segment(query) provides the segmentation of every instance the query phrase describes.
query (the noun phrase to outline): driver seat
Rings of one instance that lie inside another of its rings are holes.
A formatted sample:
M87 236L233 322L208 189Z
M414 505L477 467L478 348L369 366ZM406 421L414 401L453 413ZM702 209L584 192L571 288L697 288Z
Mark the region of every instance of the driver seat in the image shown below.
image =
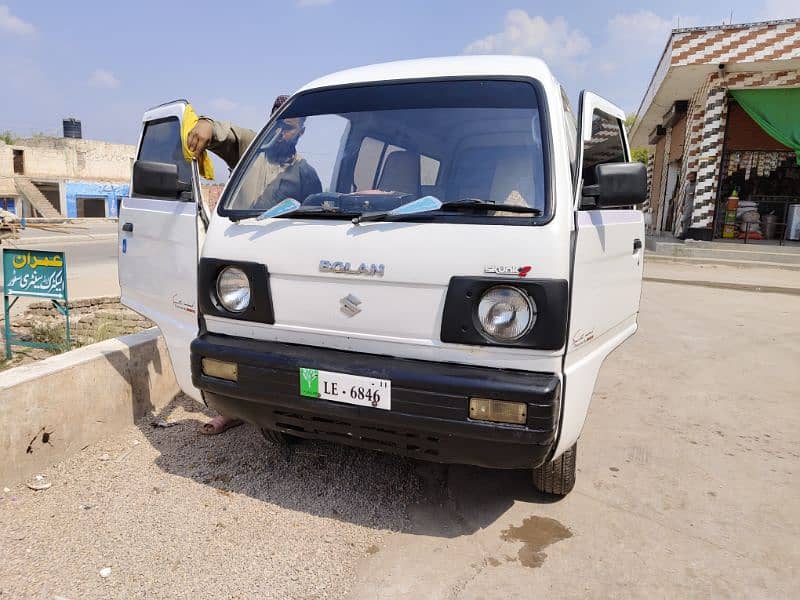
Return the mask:
M394 151L386 157L383 169L377 186L379 190L412 194L416 198L421 195L420 180L420 159L418 155L409 151Z

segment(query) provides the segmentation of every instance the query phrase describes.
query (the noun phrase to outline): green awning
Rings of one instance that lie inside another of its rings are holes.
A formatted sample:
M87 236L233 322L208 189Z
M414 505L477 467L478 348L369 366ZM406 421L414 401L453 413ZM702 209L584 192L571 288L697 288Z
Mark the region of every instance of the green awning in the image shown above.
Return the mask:
M730 90L731 94L747 113L768 135L796 152L798 165L800 165L800 88L785 88L781 89L762 89Z

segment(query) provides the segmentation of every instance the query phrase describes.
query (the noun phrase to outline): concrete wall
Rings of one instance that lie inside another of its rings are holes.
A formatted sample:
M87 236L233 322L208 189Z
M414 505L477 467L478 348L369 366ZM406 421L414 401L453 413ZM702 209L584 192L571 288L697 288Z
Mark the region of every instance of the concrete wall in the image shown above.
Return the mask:
M12 146L6 145L4 141L0 141L0 177L9 177L13 175L13 155Z
M0 176L13 176L13 149L21 149L24 153L24 162L25 176L50 180L66 179L87 180L106 180L118 182L129 181L135 153L135 145L116 144L94 140L64 138L36 137L16 140L14 146L0 145Z
M130 425L149 412L157 412L169 403L179 390L175 380L165 343L155 328L141 333L99 343L0 373L0 486L14 484L65 459L88 445L105 438Z

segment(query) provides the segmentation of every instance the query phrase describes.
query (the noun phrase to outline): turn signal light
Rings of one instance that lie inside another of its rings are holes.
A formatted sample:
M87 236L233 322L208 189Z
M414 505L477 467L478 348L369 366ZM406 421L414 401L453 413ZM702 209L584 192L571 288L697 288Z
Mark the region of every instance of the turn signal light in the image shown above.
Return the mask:
M503 401L490 399L476 398L470 398L469 413L470 419L501 423L518 424L525 424L527 416L527 405L524 403Z
M237 381L238 377L238 364L209 358L203 358L201 362L202 366L202 371L206 376L233 381Z

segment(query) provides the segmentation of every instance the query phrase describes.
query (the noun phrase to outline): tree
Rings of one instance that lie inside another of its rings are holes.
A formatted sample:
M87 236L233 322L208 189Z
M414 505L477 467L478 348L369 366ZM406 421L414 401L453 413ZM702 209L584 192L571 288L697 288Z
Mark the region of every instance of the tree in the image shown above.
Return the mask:
M631 158L635 161L640 162L647 165L649 154L649 149L646 147L631 147ZM629 134L636 120L637 116L634 112L626 116L625 123L626 132Z
M633 161L640 162L647 165L649 157L649 149L646 147L632 147L631 150L631 157Z
M15 141L16 137L11 131L5 129L0 135L0 139L4 142L9 145L13 145Z

